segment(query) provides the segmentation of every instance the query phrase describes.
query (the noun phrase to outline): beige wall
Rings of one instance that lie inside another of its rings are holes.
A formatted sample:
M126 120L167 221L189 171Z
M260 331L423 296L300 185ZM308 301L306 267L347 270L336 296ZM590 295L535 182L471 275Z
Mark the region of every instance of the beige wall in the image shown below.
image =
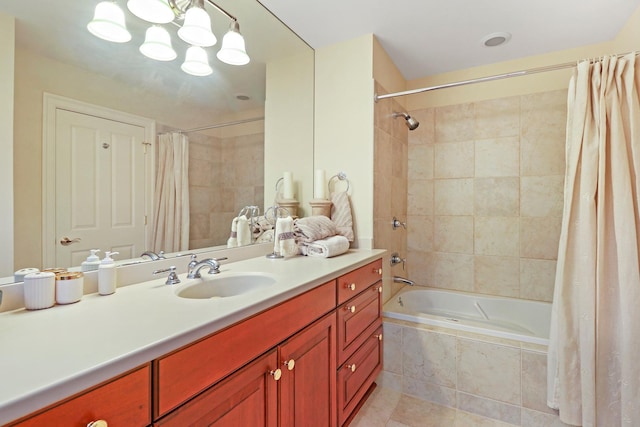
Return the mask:
M13 250L14 232L13 228L14 208L14 197L13 184L14 180L13 151L13 105L14 89L13 85L14 77L14 54L15 18L0 13L0 55L3 59L0 63L0 151L2 155L0 159L0 194L2 194L2 203L0 203L0 241L5 242L0 249L0 277L12 275L14 271L14 255Z
M350 190L354 219L356 246L366 248L373 247L373 144L374 136L373 97L374 87L372 66L373 62L373 35L367 35L349 41L322 48L316 50L315 79L314 168L327 170L328 178L341 171L345 172L350 182Z
M264 177L264 196L265 210L274 204L276 193L275 187L278 179L282 177L284 171L292 172L295 183L294 195L299 204L299 216L309 215L310 211L308 201L313 198L313 126L314 115L313 108L314 86L313 78L314 56L312 51L298 56L282 58L268 63L266 75L265 126Z

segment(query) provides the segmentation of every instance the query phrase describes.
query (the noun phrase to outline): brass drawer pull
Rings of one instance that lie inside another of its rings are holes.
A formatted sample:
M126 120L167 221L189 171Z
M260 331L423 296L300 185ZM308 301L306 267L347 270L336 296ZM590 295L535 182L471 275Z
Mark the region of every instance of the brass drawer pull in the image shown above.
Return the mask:
M356 364L352 364L350 365L346 365L346 368L350 370L352 373L356 371Z
M351 313L355 313L356 309L356 306L354 305L352 306L345 306L345 310L351 312Z
M355 291L356 289L356 284L354 283L350 283L352 284L345 284L345 288L350 289L348 290Z

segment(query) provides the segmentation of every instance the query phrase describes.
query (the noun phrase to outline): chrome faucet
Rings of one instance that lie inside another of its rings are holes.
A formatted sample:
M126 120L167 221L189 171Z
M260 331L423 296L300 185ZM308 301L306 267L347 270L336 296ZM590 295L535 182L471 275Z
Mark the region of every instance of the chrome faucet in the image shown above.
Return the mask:
M157 255L155 252L151 251L144 251L140 256L141 258L145 256L147 256L152 260L154 260L165 259L164 252L165 251L160 251Z
M190 262L188 266L188 270L187 279L194 279L201 278L200 270L205 267L209 267L208 274L216 274L220 273L220 265L219 261L228 259L224 257L222 258L208 258L198 262L193 263L195 261L192 257L192 262Z

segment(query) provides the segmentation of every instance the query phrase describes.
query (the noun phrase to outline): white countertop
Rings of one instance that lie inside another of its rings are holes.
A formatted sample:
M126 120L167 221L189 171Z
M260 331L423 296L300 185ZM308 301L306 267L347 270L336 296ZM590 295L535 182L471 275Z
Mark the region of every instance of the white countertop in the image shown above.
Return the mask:
M211 299L189 299L175 296L176 289L187 284L184 273L179 275L183 283L176 285L164 285L165 277L150 281L118 288L116 293L108 296L93 294L85 295L80 302L69 305L57 305L49 309L34 311L21 309L0 313L0 424L11 421L127 371L323 283L327 280L368 263L384 254L385 250L352 250L345 254L329 259L297 256L293 258L272 260L264 256L222 265L219 276L255 272L269 273L277 278L277 284L234 297ZM206 276L206 267L202 272Z

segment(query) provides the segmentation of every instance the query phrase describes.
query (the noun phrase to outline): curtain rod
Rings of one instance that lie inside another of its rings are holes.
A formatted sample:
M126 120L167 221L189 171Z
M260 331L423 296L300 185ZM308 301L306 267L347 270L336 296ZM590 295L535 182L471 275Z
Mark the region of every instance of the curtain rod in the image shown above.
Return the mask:
M188 133L217 128L247 123L257 121L264 120L264 117L255 117L253 118L245 119L217 124L184 130L177 130L177 132L182 133ZM164 133L169 133L173 131L169 131Z
M383 99L420 93L446 88L462 86L470 84L485 82L539 73L564 69L573 67L582 60L559 64L511 72L484 77L461 81L405 91L379 95L374 92L374 101L377 102ZM626 52L628 53L617 54L611 56L624 56L633 52ZM635 52L635 55L639 55L639 52Z

